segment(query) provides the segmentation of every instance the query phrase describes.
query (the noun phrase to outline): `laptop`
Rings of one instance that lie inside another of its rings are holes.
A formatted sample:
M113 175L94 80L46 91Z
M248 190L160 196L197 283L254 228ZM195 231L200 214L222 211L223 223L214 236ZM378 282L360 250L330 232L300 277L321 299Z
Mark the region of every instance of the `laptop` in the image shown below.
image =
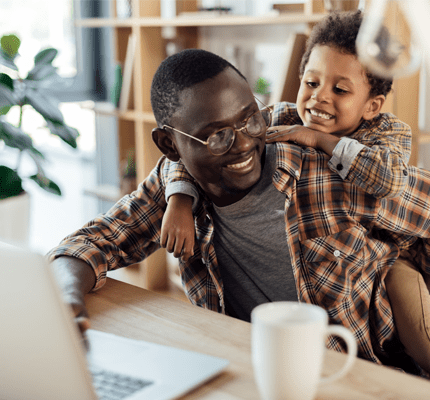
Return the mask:
M50 266L42 255L0 243L0 400L93 400L97 399L152 400L172 399L183 395L220 372L229 364L228 360L203 354L144 341L134 340L94 330L86 331L90 350L86 351L69 309L63 302Z

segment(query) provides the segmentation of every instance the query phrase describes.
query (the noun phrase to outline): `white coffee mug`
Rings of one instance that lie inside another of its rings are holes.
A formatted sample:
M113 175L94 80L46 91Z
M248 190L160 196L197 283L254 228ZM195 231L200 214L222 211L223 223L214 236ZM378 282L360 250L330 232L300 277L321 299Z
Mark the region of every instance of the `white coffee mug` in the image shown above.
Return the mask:
M280 301L262 304L253 309L251 314L252 330L252 355L255 379L262 399L267 400L311 400L315 398L318 384L331 382L343 376L353 365L357 352L357 346L356 341L352 333L344 327L335 325L328 325L328 316L326 311L318 306L304 303ZM328 335L340 336L347 344L348 356L341 370L328 377L321 378L321 373L326 340Z

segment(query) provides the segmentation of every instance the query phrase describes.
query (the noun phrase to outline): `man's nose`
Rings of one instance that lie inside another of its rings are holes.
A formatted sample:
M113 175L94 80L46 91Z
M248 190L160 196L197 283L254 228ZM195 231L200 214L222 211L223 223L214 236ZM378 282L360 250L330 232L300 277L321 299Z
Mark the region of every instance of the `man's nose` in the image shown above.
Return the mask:
M245 127L241 127L243 128L236 129L235 140L232 147L236 149L237 152L245 152L252 148L254 144L253 142L254 138L248 135L245 130Z

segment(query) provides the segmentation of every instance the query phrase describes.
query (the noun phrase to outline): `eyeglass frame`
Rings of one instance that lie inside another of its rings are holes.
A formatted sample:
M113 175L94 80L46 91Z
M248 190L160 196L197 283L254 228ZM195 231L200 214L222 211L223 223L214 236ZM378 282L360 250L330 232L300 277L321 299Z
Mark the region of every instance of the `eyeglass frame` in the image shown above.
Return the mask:
M254 96L254 99L259 101L264 107L263 109L260 109L252 114L243 121L241 122L246 122L242 128L237 129L233 127L229 126L223 127L225 128L220 129L213 133L209 136L207 141L204 141L191 135L177 129L168 125L162 125L162 130L167 128L182 134L195 140L206 146L208 150L212 155L216 156L220 156L226 154L230 150L234 143L236 139L236 132L245 130L246 134L250 137L256 137L260 135L254 136L250 135L246 128L249 119L257 113L265 109L268 109L270 114L270 124L272 121L272 117L273 111L270 107L265 104L260 100ZM234 137L231 146L224 152L220 154L214 154L208 146L209 142L209 138L227 128L232 129L234 133Z

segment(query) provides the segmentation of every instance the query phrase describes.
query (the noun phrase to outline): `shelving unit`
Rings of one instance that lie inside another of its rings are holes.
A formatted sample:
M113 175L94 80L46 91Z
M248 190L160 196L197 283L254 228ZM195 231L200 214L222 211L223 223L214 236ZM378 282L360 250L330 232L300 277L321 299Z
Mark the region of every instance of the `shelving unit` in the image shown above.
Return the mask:
M135 149L137 182L141 182L150 172L161 155L151 138L151 130L156 126L150 103L150 85L155 71L166 55L165 51L167 42L162 35L162 28L175 26L177 38L183 48L199 48L199 27L214 26L245 26L295 24L307 24L311 27L325 16L322 0L307 0L303 7L303 12L294 12L272 16L250 16L222 15L211 17L188 16L165 19L160 17L160 0L132 0L132 14L130 18L123 19L117 18L82 19L75 22L79 28L110 27L114 29L116 60L121 63L125 62L128 39L131 34L136 35L136 49L133 65L132 87L129 107L125 112L114 109L95 109L95 112L116 116L118 123L119 161L125 160L131 147ZM130 283L150 289L164 288L168 279L166 252L159 251L139 265L116 272L118 278ZM385 110L394 112L418 131L418 115L413 102L415 90L418 98L418 78L412 77L398 82L395 94L386 106ZM178 15L182 12L192 13L197 10L197 0L176 0L176 10ZM416 154L411 162L416 163ZM116 9L114 0L112 6Z

